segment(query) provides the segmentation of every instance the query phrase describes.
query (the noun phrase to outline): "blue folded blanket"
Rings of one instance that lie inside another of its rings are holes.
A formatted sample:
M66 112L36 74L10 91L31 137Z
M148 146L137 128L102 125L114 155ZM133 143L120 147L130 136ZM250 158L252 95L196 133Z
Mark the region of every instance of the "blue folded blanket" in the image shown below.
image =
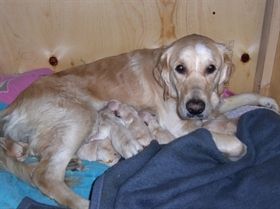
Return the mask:
M109 169L95 181L92 192L90 209L169 209L280 209L280 116L273 112L268 110L255 110L243 115L238 125L237 135L248 147L248 154L238 162L232 162L226 159L217 149L208 130L200 129L186 136L179 138L167 145L161 146L154 142L142 152L130 159L121 162ZM20 207L20 209L33 209L37 207ZM25 199L25 203L33 203L31 199Z
M22 200L26 197L30 197L38 202L47 204L52 205L58 205L54 201L41 193L38 189L34 187L29 184L22 181L13 175L7 172L2 170L0 173L0 209L16 209ZM86 199L90 198L90 192L92 183L96 177L102 174L108 167L105 165L100 163L94 162L82 161L85 168L83 171L67 171L66 174L67 178L72 179L74 183L72 189L77 193ZM24 201L30 200L29 198Z
M157 143L153 143L143 152L129 160L121 162L98 178L93 188L91 209L122 209L126 208L133 209L145 209L149 208L158 209L274 209L280 209L280 116L273 112L268 110L256 110L243 115L238 125L237 135L248 147L248 154L238 162L230 162L218 151L207 130L201 129L178 139L168 145L160 147Z

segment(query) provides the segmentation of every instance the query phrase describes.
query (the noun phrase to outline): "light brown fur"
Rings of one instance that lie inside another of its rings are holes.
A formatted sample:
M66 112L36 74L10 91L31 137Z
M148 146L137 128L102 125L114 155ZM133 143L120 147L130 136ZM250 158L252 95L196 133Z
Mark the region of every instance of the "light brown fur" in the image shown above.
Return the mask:
M74 209L88 209L89 202L76 195L64 182L65 169L70 160L82 144L90 139L98 122L98 111L112 98L140 109L149 108L156 112L160 125L176 137L186 134L190 131L190 121L206 120L215 112L223 112L245 104L258 104L277 109L279 108L273 99L263 98L255 94L250 94L250 100L243 100L242 96L248 98L248 95L235 96L229 99L221 100L219 96L224 84L228 80L232 65L229 55L229 50L223 45L203 36L195 35L190 35L176 41L165 48L137 50L129 53L107 58L85 65L64 71L42 79L34 83L19 96L14 103L0 114L4 136L13 140L28 143L30 147L30 153L40 156L40 161L35 167L31 167L7 156L0 148L0 160L7 169L36 186L45 194L53 198L59 203ZM244 155L244 145L234 136L213 133L213 139L220 150L228 156L238 159ZM116 143L124 155L137 148L136 138L126 144ZM198 99L200 103L192 102L189 106L196 111L203 109L201 113L193 115L186 108L186 103L193 99ZM183 65L187 70L183 73L178 73L175 67L179 65ZM217 68L213 73L207 73L206 69L212 64ZM202 108L201 100L206 105Z

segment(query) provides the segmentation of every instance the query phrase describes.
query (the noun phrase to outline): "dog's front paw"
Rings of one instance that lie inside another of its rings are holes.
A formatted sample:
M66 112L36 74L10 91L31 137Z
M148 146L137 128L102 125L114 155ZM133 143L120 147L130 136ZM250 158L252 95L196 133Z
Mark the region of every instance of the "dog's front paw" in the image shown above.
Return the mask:
M246 155L247 151L247 146L239 140L236 136L232 135L223 134L219 133L211 132L213 137L213 139L217 147L228 159L232 161L236 161L240 159Z
M268 108L277 112L279 111L279 107L276 101L273 99L269 97L261 97L259 101L259 105L264 107Z
M229 151L228 149L225 153L224 151L224 153L227 158L232 161L237 161L239 160L246 155L247 151L247 146L241 142L239 142L232 144L232 146Z

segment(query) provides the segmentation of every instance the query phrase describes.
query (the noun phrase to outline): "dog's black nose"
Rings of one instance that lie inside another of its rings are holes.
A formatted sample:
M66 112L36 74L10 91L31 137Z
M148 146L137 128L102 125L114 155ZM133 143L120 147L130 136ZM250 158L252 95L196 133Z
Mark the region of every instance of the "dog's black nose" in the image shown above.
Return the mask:
M205 109L205 102L199 99L193 99L189 100L186 104L186 107L188 111L191 115L198 115L202 113Z

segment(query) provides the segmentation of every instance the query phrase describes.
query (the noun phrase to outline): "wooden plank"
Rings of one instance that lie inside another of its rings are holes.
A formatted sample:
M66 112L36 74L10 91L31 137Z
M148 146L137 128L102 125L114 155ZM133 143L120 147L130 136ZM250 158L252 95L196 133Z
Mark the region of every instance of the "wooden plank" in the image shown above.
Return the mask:
M262 35L259 53L256 71L254 87L254 92L259 92L265 95L269 95L269 86L271 79L273 68L275 57L277 46L277 41L279 36L280 26L280 0L267 0L263 26Z
M278 102L280 104L280 69L280 31L278 34L278 41L277 48L275 56L275 61L274 63L272 77L269 90L269 96L271 96L275 98Z
M139 48L154 48L168 43L187 34L196 33L207 35L220 42L234 42L233 59L237 66L229 87L236 92L244 92L253 90L258 51L260 42L263 18L265 7L265 1L261 0L170 0L93 0L89 1L79 0L0 0L0 47L1 51L0 62L0 72L7 73L21 72L38 67L49 67L49 57L54 56L58 58L58 64L53 70L59 71L72 66L90 62L103 57L114 55ZM240 62L240 57L245 52L250 55L250 60L246 63Z

